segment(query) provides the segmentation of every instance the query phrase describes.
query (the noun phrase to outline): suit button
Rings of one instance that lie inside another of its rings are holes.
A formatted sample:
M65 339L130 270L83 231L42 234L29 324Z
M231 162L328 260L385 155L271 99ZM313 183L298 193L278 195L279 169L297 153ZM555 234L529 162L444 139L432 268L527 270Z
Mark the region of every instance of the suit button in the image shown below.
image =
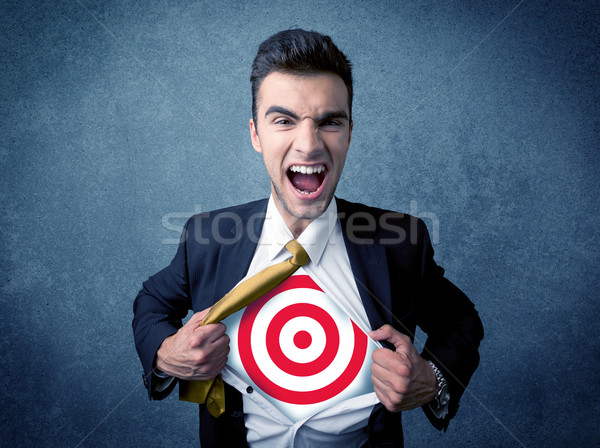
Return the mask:
M246 392L249 394L253 392L253 388L250 386L249 385L246 389Z

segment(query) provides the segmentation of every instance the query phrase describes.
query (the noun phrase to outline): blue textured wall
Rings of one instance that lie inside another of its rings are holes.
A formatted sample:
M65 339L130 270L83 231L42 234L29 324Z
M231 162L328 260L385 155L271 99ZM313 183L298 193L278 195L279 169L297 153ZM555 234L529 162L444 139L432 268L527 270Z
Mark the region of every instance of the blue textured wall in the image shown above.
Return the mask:
M249 68L258 43L277 30L298 26L330 34L355 65L356 90L352 149L338 192L341 197L426 216L431 231L438 224L437 260L477 304L486 328L480 367L447 434L438 434L419 411L405 414L406 446L531 447L591 446L600 443L596 417L600 414L598 308L600 32L600 8L596 1L387 2L329 1L227 3L168 1L109 2L68 0L57 2L3 2L0 11L0 294L2 318L0 324L1 446L149 446L197 446L196 407L172 399L149 403L141 384L141 369L131 335L132 301L143 280L170 261L178 228L189 214L267 196L268 182L260 157L251 148L248 127L250 112Z

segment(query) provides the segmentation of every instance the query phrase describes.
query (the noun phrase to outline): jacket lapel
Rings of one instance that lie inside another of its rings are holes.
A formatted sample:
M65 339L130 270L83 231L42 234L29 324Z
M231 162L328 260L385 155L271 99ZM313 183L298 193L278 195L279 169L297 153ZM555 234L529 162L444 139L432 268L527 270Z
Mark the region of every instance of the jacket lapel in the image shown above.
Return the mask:
M220 244L219 265L221 272L216 275L220 279L216 287L217 299L224 296L228 292L246 275L256 249L260 236L264 222L268 200L265 199L254 203L246 210L236 215L239 219L231 219L231 226L223 231L223 236L226 241L231 241L231 243Z
M377 329L387 322L392 322L392 315L390 285L388 266L385 248L374 241L375 229L364 231L351 226L358 224L356 217L347 219L356 213L366 213L364 209L357 204L352 204L336 198L344 240L352 269L360 296L372 329Z

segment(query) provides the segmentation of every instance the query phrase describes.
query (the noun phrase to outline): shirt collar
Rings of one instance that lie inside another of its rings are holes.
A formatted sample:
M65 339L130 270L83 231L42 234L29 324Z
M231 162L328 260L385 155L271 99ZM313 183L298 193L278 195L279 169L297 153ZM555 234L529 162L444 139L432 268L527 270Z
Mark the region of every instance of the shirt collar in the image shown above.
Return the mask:
M337 205L334 197L328 207L320 216L309 224L309 225L297 239L309 255L311 262L318 265L330 239L331 235L337 224ZM284 248L285 244L294 238L292 233L285 223L276 206L272 194L268 203L265 219L265 223L261 235L259 244L267 245L269 259L272 260L279 255Z

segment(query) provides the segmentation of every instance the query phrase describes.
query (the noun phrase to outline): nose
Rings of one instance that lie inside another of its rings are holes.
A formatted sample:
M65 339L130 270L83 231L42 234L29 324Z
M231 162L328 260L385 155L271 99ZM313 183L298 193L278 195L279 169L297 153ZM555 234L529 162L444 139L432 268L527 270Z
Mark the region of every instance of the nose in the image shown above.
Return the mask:
M299 152L303 153L307 156L322 151L324 146L317 126L312 119L304 119L298 127L294 143L294 149Z

